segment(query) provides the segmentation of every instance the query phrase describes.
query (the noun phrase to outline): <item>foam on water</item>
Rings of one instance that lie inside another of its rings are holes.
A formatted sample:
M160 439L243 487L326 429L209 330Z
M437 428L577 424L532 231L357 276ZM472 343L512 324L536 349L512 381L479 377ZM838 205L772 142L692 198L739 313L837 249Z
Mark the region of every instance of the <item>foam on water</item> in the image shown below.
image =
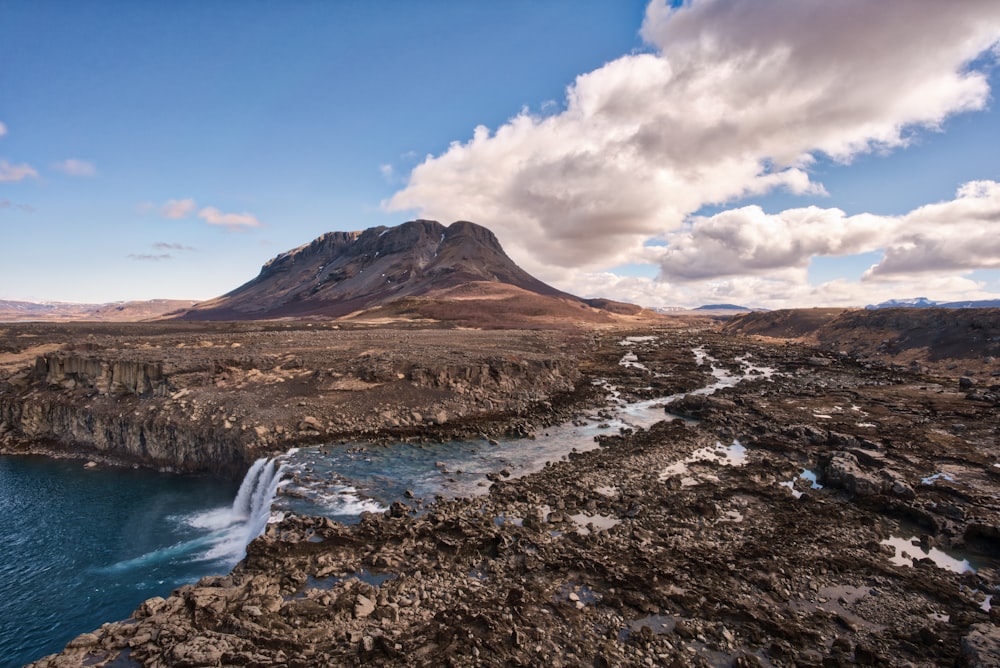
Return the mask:
M419 444L407 443L373 446L360 443L317 446L288 453L285 466L290 481L287 487L279 491L275 507L304 514L318 514L343 522L355 522L362 512L382 512L393 502L437 497L474 496L488 491L493 474L503 471L502 478L516 478L540 469L547 463L598 447L594 437L616 430L646 428L671 416L665 411L670 401L683 397L686 393L634 402L624 402L618 389L605 380L594 380L594 384L607 390L606 406L570 423L552 426L530 439L477 440ZM750 374L755 378L769 378L775 370L752 363L749 355L738 358L739 373L720 368L703 347L692 350L699 364L710 365L713 381L692 394L708 395L741 382ZM697 458L711 460L728 465L739 465L745 460L746 450L737 440L729 446L720 444L697 454ZM632 337L619 342L624 346L654 341L648 337ZM623 359L631 367L637 358L630 350Z

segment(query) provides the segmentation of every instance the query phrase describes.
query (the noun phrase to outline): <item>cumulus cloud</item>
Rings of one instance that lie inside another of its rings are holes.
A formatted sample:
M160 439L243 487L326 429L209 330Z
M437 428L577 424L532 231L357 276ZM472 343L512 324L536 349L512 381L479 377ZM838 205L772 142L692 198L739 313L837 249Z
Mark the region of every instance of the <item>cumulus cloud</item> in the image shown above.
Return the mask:
M746 275L765 275L789 268L806 269L813 255L851 255L877 249L890 237L895 226L894 219L866 214L847 217L841 209L810 207L786 210L777 214L767 214L757 205L725 211L709 217L694 217L685 229L665 236L669 245L659 250L662 279L683 281Z
M724 211L709 217L693 217L684 228L664 236L667 245L649 250L658 255L662 278L677 281L701 280L746 275L766 275L785 268L805 269L813 256L840 256L884 250L885 258L865 274L870 277L904 273L928 273L946 270L973 270L979 268L1000 268L1000 183L992 181L974 181L961 186L952 200L923 206L901 216L847 215L839 209L812 207L786 210L775 214L766 213L756 205Z
M779 303L782 297L802 303L806 297L842 302L853 297L865 302L866 292L878 283L894 291L905 285L924 295L932 286L941 293L956 294L959 290L980 291L981 286L960 274L986 268L1000 268L1000 182L976 181L962 185L952 200L922 206L901 216L847 215L838 208L806 207L769 214L757 206L742 207L703 217L692 217L684 227L662 237L666 245L646 249L659 265L659 281L706 295L744 296L756 303ZM807 283L809 262L816 256L844 256L875 252L882 252L882 258L864 273L860 283L829 284L820 292Z
M0 159L0 182L16 182L31 177L38 177L37 171L28 164L12 164L5 160Z
M945 271L970 271L981 268L1000 268L1000 183L992 181L975 181L963 185L958 191L955 200L923 206L906 215L886 245L884 258L865 273L865 279L876 279L899 275L929 274Z
M943 11L938 0L754 0L704 0L673 7L665 0L649 3L641 33L654 52L626 55L578 78L567 89L564 111L544 116L522 111L495 130L477 126L470 138L426 159L411 171L407 185L382 204L387 211L416 210L420 216L447 221L468 218L492 227L514 259L552 281L559 268L604 268L642 255L645 240L681 229L699 209L778 189L822 196L824 187L810 178L810 167L821 154L845 163L863 153L905 146L914 128L938 128L949 115L983 109L990 94L986 75L969 64L992 50L1000 37L1000 4L992 0L957 0ZM741 210L708 224L695 222L724 251L726 235L736 234L737 219L755 219L753 230L777 234L802 224L808 230L773 248L761 239L744 239L737 246L752 255L731 258L757 277L783 267L805 267L809 253L846 252L874 233L872 219L846 219L842 213L808 208L776 218L755 210ZM823 240L818 232L826 219L838 220L845 231L839 240ZM681 278L697 278L700 271L693 261L674 270Z
M72 158L53 164L52 167L55 170L71 176L90 177L96 176L97 172L93 162Z
M198 208L194 199L182 199L180 200L169 200L159 207L159 211L162 216L171 219L179 219L184 218L192 214Z
M225 227L228 231L241 231L249 228L260 227L262 224L257 218L248 212L238 213L225 213L214 207L204 207L198 212L198 216L211 225L216 225Z

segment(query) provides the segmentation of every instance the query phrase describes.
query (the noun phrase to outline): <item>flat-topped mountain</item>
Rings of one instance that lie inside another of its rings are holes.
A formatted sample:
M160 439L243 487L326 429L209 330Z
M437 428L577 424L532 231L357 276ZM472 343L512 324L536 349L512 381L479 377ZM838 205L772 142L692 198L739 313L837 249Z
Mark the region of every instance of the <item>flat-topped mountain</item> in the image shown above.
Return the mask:
M487 326L524 325L524 320L567 319L600 322L642 313L640 307L603 300L586 300L555 289L525 272L507 256L494 234L485 227L463 220L447 226L432 220L414 220L395 227L381 226L358 232L330 232L305 245L279 255L266 263L257 277L225 295L196 306L181 317L196 320L238 320L295 317L343 317L363 313L366 318L392 318L445 320Z

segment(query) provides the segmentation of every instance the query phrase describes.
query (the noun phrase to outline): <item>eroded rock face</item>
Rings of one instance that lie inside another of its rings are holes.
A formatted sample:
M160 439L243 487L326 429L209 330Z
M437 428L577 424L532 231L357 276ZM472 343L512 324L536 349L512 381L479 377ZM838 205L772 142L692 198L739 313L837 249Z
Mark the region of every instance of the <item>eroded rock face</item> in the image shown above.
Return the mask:
M82 452L115 460L183 471L207 470L239 477L254 459L301 443L376 438L422 438L431 435L500 434L512 426L509 416L524 416L541 404L575 393L580 376L576 351L589 345L585 335L521 332L342 330L338 325L241 325L186 324L182 325L13 326L0 345L15 352L0 355L0 451ZM35 347L61 348L28 357ZM528 424L517 427L518 433L531 433Z
M35 363L34 374L45 381L50 387L70 390L81 389L94 389L101 394L119 395L124 394L165 396L170 390L163 372L162 363L154 361L133 361L111 360L61 353L54 353L38 357Z

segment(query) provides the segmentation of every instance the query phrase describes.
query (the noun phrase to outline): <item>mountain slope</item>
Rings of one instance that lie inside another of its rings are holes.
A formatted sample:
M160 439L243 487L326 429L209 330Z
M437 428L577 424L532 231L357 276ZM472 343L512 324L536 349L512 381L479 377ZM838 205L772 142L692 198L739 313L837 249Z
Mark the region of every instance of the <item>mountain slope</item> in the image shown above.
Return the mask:
M445 226L435 221L415 220L392 228L378 227L359 232L330 232L303 246L281 254L266 263L257 277L220 298L200 304L183 315L184 319L207 320L270 319L288 317L342 317L363 312L369 317L398 317L474 321L479 312L493 322L498 311L510 317L570 317L591 321L612 321L612 314L641 313L640 308L601 300L586 301L545 284L521 269L508 257L491 231L474 223L462 221Z
M725 334L750 335L794 339L833 351L845 351L857 357L883 358L899 363L918 361L948 370L949 364L961 361L963 371L980 368L1000 374L1000 308L945 309L941 308L903 308L868 310L828 308L785 310L736 316L721 329Z

